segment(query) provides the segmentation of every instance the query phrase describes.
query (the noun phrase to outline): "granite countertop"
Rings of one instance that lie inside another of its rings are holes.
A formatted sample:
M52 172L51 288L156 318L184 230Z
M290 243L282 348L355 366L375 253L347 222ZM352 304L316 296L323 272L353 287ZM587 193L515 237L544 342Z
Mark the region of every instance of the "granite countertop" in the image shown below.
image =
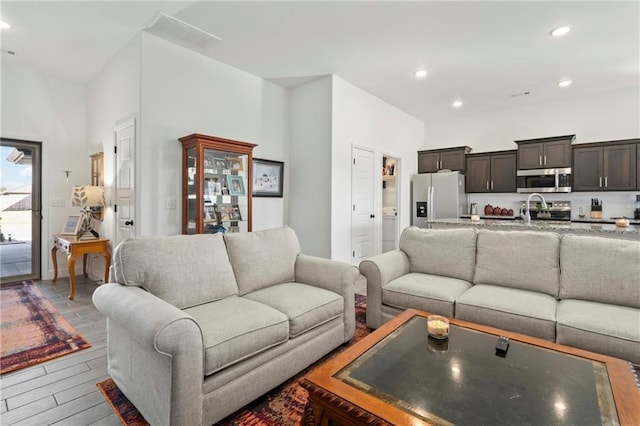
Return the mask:
M584 223L542 220L533 220L531 225L525 225L523 221L519 219L512 220L494 219L482 219L478 222L473 222L467 218L452 218L446 219L427 220L426 224L455 225L481 227L494 227L504 229L530 229L534 230L579 233L599 233L612 234L640 239L640 225L631 225L627 227L618 227L614 224L600 223Z
M572 222L581 223L605 224L615 224L615 218L605 219L601 219L579 218L572 218L571 220ZM640 225L640 220L627 217L628 220L631 225Z

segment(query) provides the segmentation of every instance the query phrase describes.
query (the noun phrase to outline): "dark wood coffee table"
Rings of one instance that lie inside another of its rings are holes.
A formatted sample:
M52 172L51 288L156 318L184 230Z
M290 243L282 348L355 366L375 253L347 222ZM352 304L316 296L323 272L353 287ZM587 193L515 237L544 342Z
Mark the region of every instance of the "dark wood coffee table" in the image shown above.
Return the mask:
M637 387L629 363L622 360L494 328L452 319L449 340L438 341L428 337L426 330L426 317L430 314L414 310L407 310L334 358L312 371L302 380L301 385L310 392L304 423L318 425L345 424L409 425L432 424L440 425L489 424L493 425L604 424L640 425L640 391ZM505 356L498 356L494 348L499 335L512 340Z

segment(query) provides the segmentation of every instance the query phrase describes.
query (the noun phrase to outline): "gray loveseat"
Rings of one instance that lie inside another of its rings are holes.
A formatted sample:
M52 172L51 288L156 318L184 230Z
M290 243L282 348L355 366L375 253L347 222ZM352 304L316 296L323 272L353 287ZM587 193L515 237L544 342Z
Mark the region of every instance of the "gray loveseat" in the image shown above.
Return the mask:
M108 345L108 372L118 386L152 425L210 425L222 419L297 373L351 338L355 330L354 283L359 274L357 268L343 263L301 254L297 237L292 229L288 227L250 233L138 237L125 240L114 251L111 283L98 287L93 296L94 305L107 317Z
M640 363L640 241L529 231L477 231L473 228L432 230L409 227L402 232L399 249L376 256L360 263L360 271L367 279L367 326L377 328L406 308L413 308L517 332Z

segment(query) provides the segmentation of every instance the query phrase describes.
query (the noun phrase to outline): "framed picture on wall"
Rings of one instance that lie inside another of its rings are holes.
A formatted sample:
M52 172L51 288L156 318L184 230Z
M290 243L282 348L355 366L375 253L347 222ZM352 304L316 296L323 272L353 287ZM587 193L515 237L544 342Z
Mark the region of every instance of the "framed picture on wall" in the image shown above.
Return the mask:
M255 197L283 197L283 182L284 162L254 158L253 161L253 182L252 195Z

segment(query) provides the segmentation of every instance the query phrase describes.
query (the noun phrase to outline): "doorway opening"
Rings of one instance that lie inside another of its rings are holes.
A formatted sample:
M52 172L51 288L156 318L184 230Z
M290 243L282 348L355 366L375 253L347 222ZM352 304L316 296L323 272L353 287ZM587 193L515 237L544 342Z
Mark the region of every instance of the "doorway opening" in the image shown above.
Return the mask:
M41 278L41 154L42 144L37 142L0 138L0 162L1 166L0 193L0 280L3 285L24 280L36 280Z
M382 252L392 251L398 247L399 225L398 214L400 203L400 181L399 177L400 171L400 159L393 156L383 155L382 160L382 248Z

